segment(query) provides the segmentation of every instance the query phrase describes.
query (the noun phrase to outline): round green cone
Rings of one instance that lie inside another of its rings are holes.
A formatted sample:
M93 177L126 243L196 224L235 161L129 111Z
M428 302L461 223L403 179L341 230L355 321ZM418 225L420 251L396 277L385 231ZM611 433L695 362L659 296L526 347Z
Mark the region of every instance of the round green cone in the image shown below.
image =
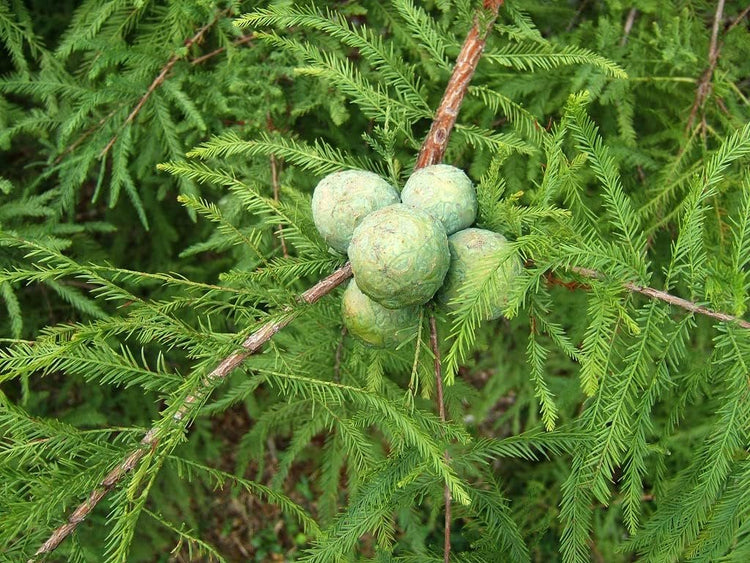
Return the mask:
M458 309L463 288L468 280L475 279L484 275L483 268L496 257L496 264L505 257L510 244L503 235L487 230L475 228L469 228L456 233L449 238L451 262L443 287L438 296L439 301L450 311ZM523 269L519 256L511 256L493 273L499 291L491 296L488 316L484 320L499 319L508 300L508 292L513 281Z
M396 189L378 175L368 171L354 170L347 170L330 174L322 179L315 188L312 199L312 213L315 226L329 246L342 253L346 253L354 230L364 217L377 209L400 202L399 195Z
M342 300L342 314L345 325L350 333L366 343L376 347L387 348L395 348L410 338L416 332L418 320L418 307L412 307L397 309L388 309L374 301L361 292L357 286L356 282L352 279L344 292Z
M430 300L442 284L450 262L447 236L441 223L425 211L408 207L402 204L396 204L376 211L366 217L355 230L349 249L349 256L357 283L362 292L385 307L395 309L425 303Z
M422 168L414 172L407 181L401 194L402 202L406 205L426 210L442 222L448 235L468 227L475 222L478 207L476 191L470 179L461 169L446 164L439 164Z

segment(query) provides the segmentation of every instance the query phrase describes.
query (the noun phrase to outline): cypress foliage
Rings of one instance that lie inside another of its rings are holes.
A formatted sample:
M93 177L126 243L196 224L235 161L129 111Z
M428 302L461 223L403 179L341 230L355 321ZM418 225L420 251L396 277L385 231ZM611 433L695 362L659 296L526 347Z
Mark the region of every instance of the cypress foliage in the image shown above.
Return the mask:
M10 561L36 560L35 552L94 490L96 506L49 558L73 561L152 561L171 552L176 560L265 560L273 550L300 561L442 561L446 494L451 500L449 537L452 561L746 561L749 553L750 325L746 319L750 284L750 35L743 2L548 3L508 1L495 22L470 1L313 2L87 0L50 16L48 4L0 0L0 234L0 555ZM477 183L480 227L504 233L525 263L500 321L482 321L498 287L493 274L510 255L487 260L463 289L463 306L447 315L429 305L409 342L395 350L370 349L341 330L340 289L297 296L345 264L345 257L330 251L315 230L310 213L310 190L323 175L346 168L369 169L401 187L413 169L463 42L474 25L489 26L487 44L462 104L443 159L464 169ZM233 498L270 510L287 531L245 530L238 553L215 528ZM256 354L257 335L283 328ZM436 383L434 356L442 358L443 378Z

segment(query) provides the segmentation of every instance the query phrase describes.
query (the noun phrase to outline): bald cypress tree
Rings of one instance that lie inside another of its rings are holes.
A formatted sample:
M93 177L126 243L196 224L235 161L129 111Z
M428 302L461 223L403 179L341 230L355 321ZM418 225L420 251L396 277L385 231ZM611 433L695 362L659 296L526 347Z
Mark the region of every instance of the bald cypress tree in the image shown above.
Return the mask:
M0 2L0 146L5 164L0 172L0 359L0 554L8 560L132 561L193 560L268 559L272 551L303 561L589 561L747 560L750 327L746 314L750 282L750 109L747 9L739 2L637 3L453 2L143 2L90 0L51 15L45 3ZM502 319L485 321L502 259L486 260L461 290L461 305L450 313L430 302L404 345L392 350L367 347L342 328L339 287L352 275L345 256L329 250L311 222L310 193L319 179L340 169L369 169L400 188L413 170L440 161L460 167L475 181L479 203L477 226L504 234L525 265L508 292ZM267 508L282 525L241 531L237 547L228 548L232 497Z

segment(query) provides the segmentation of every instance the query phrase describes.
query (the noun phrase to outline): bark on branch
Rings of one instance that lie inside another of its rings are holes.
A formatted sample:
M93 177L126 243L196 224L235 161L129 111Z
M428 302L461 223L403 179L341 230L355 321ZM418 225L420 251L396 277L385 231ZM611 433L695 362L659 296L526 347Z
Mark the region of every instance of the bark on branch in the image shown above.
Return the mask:
M724 13L725 0L718 0L714 15L708 55L708 63L706 68L702 74L697 86L694 102L691 108L685 131L687 136L692 128L699 111L705 106L707 100L713 89L712 81L723 45L723 41L719 41L719 30ZM726 34L742 21L750 12L750 6L747 6L726 28L724 32ZM706 127L705 115L704 113L699 126L705 131Z
M442 368L438 334L436 321L434 315L430 315L429 319L430 331L430 344L433 355L436 390L436 399L438 410L440 420L445 423L447 418L444 400L443 387ZM447 482L444 486L444 563L450 563L451 544L452 498L449 486ZM447 449L443 453L445 462L449 463L449 454Z
M444 94L429 131L417 158L415 169L439 163L443 160L449 138L456 121L460 107L485 47L488 33L494 23L503 0L484 1L484 6L488 13L475 16L474 24L467 35L456 61L455 65Z
M112 490L127 473L134 469L147 453L158 445L157 427L153 426L140 442L140 447L132 452L100 482L99 486L89 496L70 516L65 524L57 528L29 561L33 562L41 555L52 552L85 518L104 496ZM289 308L280 319L265 323L242 343L242 349L230 355L223 360L207 375L205 384L185 399L173 416L174 421L182 421L189 412L192 405L203 400L214 385L216 381L224 378L249 356L257 352L278 332L288 325L295 318L295 309ZM326 295L351 276L351 266L347 264L319 282L303 293L298 300L303 303L313 304Z
M477 15L459 54L448 84L428 134L422 146L415 165L415 170L427 166L442 162L450 135L457 119L459 109L485 47L487 36L496 19L503 0L484 1L484 8L488 11L483 22L481 13ZM429 321L430 329L430 343L433 354L436 389L436 399L440 420L446 422L446 414L443 391L442 368L437 327L434 315L430 315ZM452 500L449 486L446 481L444 488L444 563L450 563L451 543ZM447 449L444 454L446 463L450 460Z

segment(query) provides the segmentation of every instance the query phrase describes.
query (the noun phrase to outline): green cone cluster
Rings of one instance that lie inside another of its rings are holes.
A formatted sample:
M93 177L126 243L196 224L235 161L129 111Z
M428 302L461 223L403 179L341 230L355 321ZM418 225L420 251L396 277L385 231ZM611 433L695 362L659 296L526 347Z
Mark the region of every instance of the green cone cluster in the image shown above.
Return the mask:
M322 179L313 193L313 219L323 238L336 250L347 253L351 262L354 279L345 290L342 303L342 315L349 332L372 346L396 347L415 334L420 308L437 294L440 303L449 310L459 309L466 281L491 275L493 286L500 290L490 297L487 319L497 318L507 302L507 291L513 279L521 270L520 258L514 255L508 256L508 241L499 233L468 227L475 222L477 210L476 191L471 181L462 170L448 165L433 165L418 170L408 179L400 198L395 188L373 173L355 170L334 173ZM493 260L502 255L504 260L499 269Z

